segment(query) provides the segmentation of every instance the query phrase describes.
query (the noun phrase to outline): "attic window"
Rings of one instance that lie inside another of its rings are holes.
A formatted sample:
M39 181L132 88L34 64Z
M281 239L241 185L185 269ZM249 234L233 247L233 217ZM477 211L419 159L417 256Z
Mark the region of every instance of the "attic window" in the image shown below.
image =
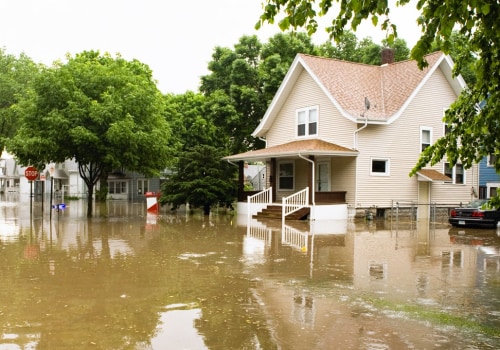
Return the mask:
M297 110L297 136L302 137L302 136L317 135L318 113L318 106Z

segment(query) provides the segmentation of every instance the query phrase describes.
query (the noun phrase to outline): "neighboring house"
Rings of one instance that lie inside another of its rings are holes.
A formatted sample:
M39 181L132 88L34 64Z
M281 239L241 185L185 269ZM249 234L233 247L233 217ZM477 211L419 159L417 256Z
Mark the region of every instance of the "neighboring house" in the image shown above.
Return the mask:
M500 175L496 171L494 166L495 160L495 155L489 155L488 157L483 157L479 164L479 192L478 194L481 199L485 198L485 199L497 196L497 189L500 188Z
M449 56L436 52L426 57L429 66L421 71L414 60L373 66L301 54L297 55L274 98L252 136L266 139L266 148L225 157L227 161L240 163L260 161L266 163L266 191L249 199L239 195L238 212L249 215L273 202L284 203L292 211L301 207L310 208L310 220L343 219L364 213L366 209L374 210L378 216L387 216L387 210L397 205L411 206L418 204L418 218L429 218L431 203L454 205L471 200L471 188L477 185L477 164L467 170L460 164L450 168L445 159L434 166L421 170L417 176L409 177L410 172L417 162L421 151L444 135L446 129L443 120L444 112L455 100L465 86L463 79L452 75L453 64ZM243 188L242 172L240 168L240 192ZM307 196L305 203L301 198Z
M67 160L63 163L56 163L47 164L43 170L39 171L39 177L32 184L25 178L24 173L26 167L19 166L13 158L4 153L0 159L0 192L17 192L22 195L29 194L32 190L34 195L48 194L53 193L55 198L59 200L63 196L70 196L82 198L87 198L87 187L79 172L77 163L72 160ZM145 192L159 192L160 186L161 178L146 178L141 174L133 172L121 172L117 171L108 175L108 199L135 200L145 200ZM99 189L99 184L96 184L95 190Z
M2 153L0 160L0 193L13 192L19 192L19 176L18 169L16 161L5 153Z
M249 186L248 187L255 191L260 191L266 188L266 167L264 163L255 164L251 164L245 163L244 167L245 187Z

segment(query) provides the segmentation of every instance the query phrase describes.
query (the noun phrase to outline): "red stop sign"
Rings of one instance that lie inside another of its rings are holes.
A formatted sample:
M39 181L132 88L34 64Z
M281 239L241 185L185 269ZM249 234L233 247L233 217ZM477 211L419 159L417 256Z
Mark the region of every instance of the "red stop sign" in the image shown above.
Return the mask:
M28 166L25 170L25 178L26 176L27 180L32 181L36 180L39 174L36 168L32 166Z

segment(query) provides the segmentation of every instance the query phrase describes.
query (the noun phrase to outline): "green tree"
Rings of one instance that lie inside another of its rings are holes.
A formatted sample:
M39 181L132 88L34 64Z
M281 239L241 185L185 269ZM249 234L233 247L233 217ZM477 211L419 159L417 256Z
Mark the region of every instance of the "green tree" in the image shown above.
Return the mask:
M382 45L375 44L370 36L359 41L355 33L351 31L345 31L340 38L334 41L327 41L323 44L319 46L319 55L321 56L343 60L351 62L355 62L373 65L381 65L381 53L384 48L392 48L394 51L394 61L396 62L406 60L408 59L410 50L408 48L405 40L399 38L391 42L384 40L382 41Z
M260 83L260 90L263 95L263 100L266 109L276 93L293 61L298 53L315 55L319 54L318 49L311 40L311 38L304 33L279 33L270 38L263 46L261 57L261 63L259 67L259 74L261 78ZM260 117L264 116L265 110L264 111Z
M453 165L460 161L467 168L488 154L497 155L495 169L500 173L500 144L497 139L500 134L500 125L498 117L500 113L500 60L500 3L488 0L466 1L453 1L421 0L416 3L416 7L420 14L417 21L423 34L411 50L411 57L417 61L420 67L426 66L425 56L437 46L445 53L451 53L453 46L458 50L453 52L455 61L454 74L466 74L466 68L472 68L472 75L476 78L445 113L444 121L448 126L450 132L424 151L410 175L414 175L420 169L428 164L435 164L445 157ZM400 0L393 5L383 1L337 1L341 6L333 6L335 1L291 0L266 0L263 12L256 26L258 28L265 22L274 23L275 18L281 14L285 15L278 25L283 30L294 28L306 28L309 34L313 34L318 28L317 17L331 15L331 23L326 29L334 39L339 38L346 28L356 30L360 23L368 19L376 26L388 32L387 41L392 43L397 35L397 27L390 20L390 6L408 6L410 0ZM464 46L454 45L454 28L463 39ZM477 60L471 64L471 54L476 56Z
M212 207L216 205L230 207L236 197L236 185L231 174L235 172L222 162L221 164L221 158L227 154L211 145L205 144L201 144L180 152L178 165L176 167L174 172L167 181L163 183L161 188L162 194L159 200L160 204L164 204L171 203L175 209L183 204L189 203L190 206L197 208L203 208L204 215L209 215Z
M260 121L297 53L315 53L315 46L307 35L298 33L294 34L284 34L280 33L270 38L267 44L262 44L256 36L244 36L240 38L238 43L234 45L234 49L216 47L208 66L210 74L202 77L200 91L207 97L210 104L209 111L217 111L220 113L212 113L214 123L228 138L228 148L230 153L238 153L253 149L257 149L265 146L262 141L251 136Z
M200 90L206 97L216 96L214 108L220 108L220 101L225 99L224 103L233 107L230 111L226 109L224 113L216 117L213 121L220 131L231 137L228 147L231 153L237 153L258 147L259 141L255 139L251 135L266 107L259 95L260 79L257 69L260 59L260 52L261 44L256 36L243 36L235 46L234 50L227 48L215 47L211 62L207 65L212 74L202 76Z
M40 72L42 66L34 63L29 57L24 54L20 54L19 57L6 53L4 49L0 48L0 152L4 149L6 140L13 137L20 123L20 117L16 111L15 106L22 96L26 95L30 83Z
M13 139L8 142L8 150L12 152L22 164L27 164L31 159L42 163L61 162L67 159L74 159L78 164L80 175L86 184L88 193L88 216L92 216L92 207L95 185L99 179L106 181L107 174L114 169L124 169L141 172L147 176L156 175L167 166L169 130L168 125L163 116L163 99L153 79L151 70L144 64L136 60L128 61L120 57L113 58L108 54L101 55L98 51L85 51L73 57L69 56L66 64L60 62L42 72L33 83L33 88L28 96L19 102L18 109L23 118L23 124Z
M165 96L166 118L175 132L171 140L175 155L172 169L173 173L162 185L161 191L160 204L172 204L175 209L186 203L195 208L202 208L205 215L209 214L212 207L216 205L230 206L236 197L236 186L234 178L236 168L220 159L228 153L227 145L229 140L221 129L215 125L214 118L223 115L234 115L231 106L217 101L211 101L209 97L191 92L185 94ZM218 97L219 93L214 93L214 98Z

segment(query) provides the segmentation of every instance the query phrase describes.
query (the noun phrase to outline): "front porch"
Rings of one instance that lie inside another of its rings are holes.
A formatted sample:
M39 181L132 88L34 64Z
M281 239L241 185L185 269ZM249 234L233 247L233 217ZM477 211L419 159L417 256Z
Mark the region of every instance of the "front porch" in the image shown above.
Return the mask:
M349 203L354 203L355 185L355 176L357 151L317 139L292 141L288 143L222 158L239 167L238 180L238 202L237 207L238 213L251 217L258 212L271 205L282 206L282 220L294 212L303 208L310 208L309 220L345 220L350 216L348 212ZM258 162L265 163L265 171L263 175L265 190L261 192L253 191L245 191L245 185L244 166L245 162Z
M315 192L311 199L310 192L308 187L282 199L281 203L273 201L273 188L269 187L263 191L247 196L246 201L238 201L237 206L238 215L246 215L248 220L258 214L267 211L273 211L267 218L281 219L284 223L288 218L299 219L308 219L312 221L321 220L321 221L330 220L348 220L348 206L345 200L345 192L341 191L337 192ZM319 193L320 200L316 202L315 197ZM306 211L303 209L308 209L308 216L305 217ZM299 213L299 216L294 216L295 213ZM275 210L270 210L271 206Z

